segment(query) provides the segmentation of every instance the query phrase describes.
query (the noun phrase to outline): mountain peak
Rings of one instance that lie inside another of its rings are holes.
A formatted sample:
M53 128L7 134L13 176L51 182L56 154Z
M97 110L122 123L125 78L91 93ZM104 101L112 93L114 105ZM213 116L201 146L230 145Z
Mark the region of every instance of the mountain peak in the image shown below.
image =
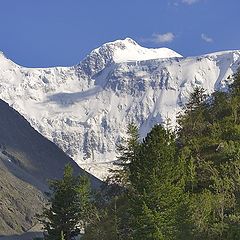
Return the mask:
M117 63L142 61L154 59L171 58L181 58L182 56L176 52L170 49L166 48L147 48L140 46L137 42L130 38L126 38L106 43L99 47L93 50L80 64L81 66L89 76L92 76L99 72L103 69L108 65L112 63Z
M122 40L118 40L111 42L103 44L102 46L94 50L100 52L102 49L107 50L111 50L112 54L112 60L117 63L122 62L136 61L140 61L154 59L165 58L182 57L181 55L174 51L170 49L166 48L147 48L140 46L137 42L130 38L126 38Z
M110 42L106 42L108 43L103 44L103 46L111 46L122 47L126 46L125 47L133 45L132 46L136 45L135 46L139 45L138 46L140 45L134 40L128 37L124 39L120 39Z

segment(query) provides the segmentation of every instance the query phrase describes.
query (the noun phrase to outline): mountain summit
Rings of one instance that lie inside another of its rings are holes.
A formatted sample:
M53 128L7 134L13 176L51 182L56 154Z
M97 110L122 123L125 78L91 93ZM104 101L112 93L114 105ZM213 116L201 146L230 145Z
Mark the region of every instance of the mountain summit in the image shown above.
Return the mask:
M96 49L92 51L90 55L95 54L106 55L107 52L110 59L116 63L132 61L138 61L154 59L165 58L182 57L181 55L168 48L155 48L157 49L151 48L145 48L141 46L133 40L131 38L127 38L123 40L118 40L113 42L107 43Z
M166 48L145 48L141 46L131 38L127 38L123 40L116 40L116 41L103 44L101 47L95 49L84 59L80 65L90 74L96 74L97 71L100 71L111 63L115 63L128 62L148 60L154 59L167 58L178 58L183 56L170 49Z
M107 43L94 50L82 61L78 65L71 67L39 68L29 68L21 67L9 61L0 61L0 97L21 113L36 130L59 146L81 166L100 177L104 177L110 163L116 159L116 145L126 134L125 130L128 123L134 122L139 126L141 136L145 136L154 124L170 120L173 127L176 123L176 115L186 103L189 95L196 86L205 88L209 94L218 89L225 89L231 81L231 75L236 72L240 64L240 51L230 51L220 52L194 57L185 58L171 50L163 48L157 49L147 49L140 46L130 38Z

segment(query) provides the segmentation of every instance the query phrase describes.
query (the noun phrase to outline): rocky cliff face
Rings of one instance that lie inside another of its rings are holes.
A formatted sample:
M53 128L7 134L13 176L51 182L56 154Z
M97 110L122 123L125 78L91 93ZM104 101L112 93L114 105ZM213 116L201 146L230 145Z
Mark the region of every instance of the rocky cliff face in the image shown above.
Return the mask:
M35 129L59 146L81 166L100 177L104 176L109 165L116 158L115 145L124 137L127 124L133 121L139 125L141 135L144 136L154 124L171 119L171 124L175 126L175 117L187 101L190 92L197 86L203 87L210 93L217 89L224 89L231 80L231 75L238 69L240 62L240 51L231 51L221 52L195 57L185 58L173 51L165 48L155 49L147 49L140 46L130 38L105 44L97 49L93 50L86 58L77 65L69 68L63 67L40 69L32 69L19 66L5 58L3 54L0 55L0 97L6 101L14 108L24 115Z

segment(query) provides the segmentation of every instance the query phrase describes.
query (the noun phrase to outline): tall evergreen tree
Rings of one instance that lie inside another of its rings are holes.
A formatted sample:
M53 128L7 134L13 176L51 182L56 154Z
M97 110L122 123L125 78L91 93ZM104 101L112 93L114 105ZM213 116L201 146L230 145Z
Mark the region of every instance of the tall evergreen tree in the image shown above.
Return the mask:
M133 192L130 200L131 205L130 209L133 216L133 239L162 239L166 240L175 239L186 239L189 237L186 230L183 237L181 234L185 231L180 230L183 224L184 226L184 218L180 225L179 218L179 213L184 206L183 206L186 199L183 193L181 177L181 164L178 160L177 155L177 151L175 137L170 131L166 130L160 125L156 125L143 141L136 157L130 164L130 180L133 188Z
M111 170L112 175L111 177L111 181L125 188L130 184L129 179L130 170L129 167L131 163L136 157L138 149L140 145L140 142L138 130L137 126L132 123L127 126L127 136L124 140L123 138L121 143L117 145L117 150L118 154L117 159L115 164L119 167L119 168L115 170Z
M41 222L43 223L44 229L47 233L44 239L51 240L58 240L62 238L69 240L81 233L80 230L84 228L89 220L92 211L90 191L90 184L88 179L84 176L73 176L73 170L70 164L65 166L64 174L63 179L57 180L52 180L48 183L51 191L51 195L49 199L49 206L44 209L43 213L40 217Z
M96 239L107 240L113 239L114 240L125 240L130 239L130 234L132 230L130 224L129 202L129 198L131 190L131 183L129 179L129 175L130 171L129 167L131 163L136 156L140 142L137 128L134 124L130 124L127 128L127 137L122 140L121 144L117 145L118 152L118 156L115 164L117 165L118 169L110 170L110 174L111 176L107 179L106 184L98 195L98 199L96 199L96 205L98 210L97 217L93 223L88 226L85 234L83 237L84 240Z

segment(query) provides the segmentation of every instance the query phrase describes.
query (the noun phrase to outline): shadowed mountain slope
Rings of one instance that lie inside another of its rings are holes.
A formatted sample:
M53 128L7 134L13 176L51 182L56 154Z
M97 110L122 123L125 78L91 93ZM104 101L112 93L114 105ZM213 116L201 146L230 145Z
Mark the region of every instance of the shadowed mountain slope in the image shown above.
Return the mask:
M43 192L48 190L47 183L48 179L58 178L62 177L64 167L68 162L72 165L76 174L87 174L69 157L53 143L48 140L31 127L29 123L16 111L10 107L5 101L0 100L0 235L20 233L32 227L35 223L34 215L39 212L47 198ZM97 187L100 183L100 181L88 174L94 187Z

